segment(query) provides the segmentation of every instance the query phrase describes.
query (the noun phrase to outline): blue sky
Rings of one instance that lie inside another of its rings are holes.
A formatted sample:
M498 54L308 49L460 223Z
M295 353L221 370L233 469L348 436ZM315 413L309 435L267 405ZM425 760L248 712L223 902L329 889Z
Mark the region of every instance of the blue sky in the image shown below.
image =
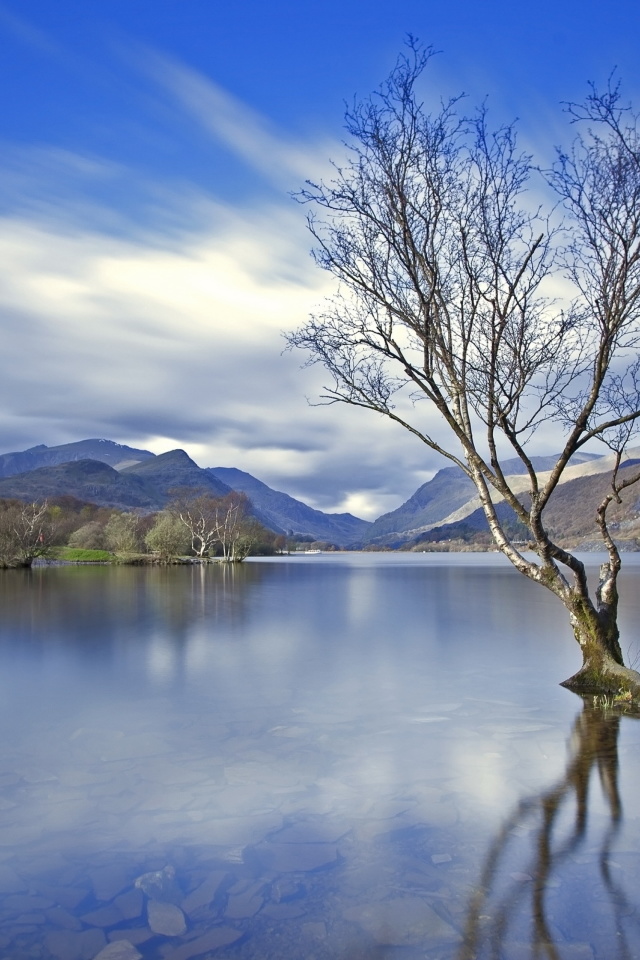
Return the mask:
M373 415L345 408L307 406L324 381L320 370L300 371L301 358L283 353L282 331L296 327L332 288L329 279L317 271L310 258L303 210L288 197L306 178L323 175L328 158L341 156L343 102L368 93L388 74L408 32L442 51L427 75L426 98L466 91L472 103L486 98L495 120L519 118L522 141L544 161L568 133L559 102L582 97L590 80L602 83L616 66L626 94L638 102L637 55L640 21L637 4L541 3L536 5L403 2L219 2L215 0L12 0L0 3L2 122L0 129L0 311L4 344L0 360L0 452L99 436L160 451L181 445L203 466L236 466L325 510L348 510L370 518L398 505L441 464L419 443Z

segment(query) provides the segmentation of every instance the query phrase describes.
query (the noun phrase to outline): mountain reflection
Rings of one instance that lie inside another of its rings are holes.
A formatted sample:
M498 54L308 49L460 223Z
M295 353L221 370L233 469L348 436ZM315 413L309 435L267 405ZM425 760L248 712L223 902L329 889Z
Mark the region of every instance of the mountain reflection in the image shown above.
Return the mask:
M477 888L469 903L462 946L455 960L502 959L505 943L529 949L516 955L537 960L563 960L568 943L564 936L561 940L553 923L553 899L563 884L563 866L580 861L579 853L595 854L600 885L598 925L606 923L610 930L608 957L629 960L637 955L633 946L638 943L640 914L612 872L612 849L621 825L623 813L618 783L619 764L618 747L621 717L618 711L586 699L583 708L575 722L568 742L569 754L564 774L550 789L522 798L490 844ZM599 780L606 810L605 824L594 850L594 843L585 851L589 830L589 799L595 773ZM526 944L513 932L528 916L530 935ZM528 834L529 841L524 859L519 859L518 842ZM588 912L594 905L584 890L581 907ZM574 889L578 903L582 894Z
M3 612L0 642L14 645L17 639L34 654L39 646L45 653L54 644L81 654L108 659L118 655L118 647L133 637L159 633L178 650L184 646L195 628L223 617L227 629L240 628L246 616L252 588L260 584L265 569L257 564L230 565L216 564L211 566L193 565L181 567L84 566L42 567L0 575L0 608Z

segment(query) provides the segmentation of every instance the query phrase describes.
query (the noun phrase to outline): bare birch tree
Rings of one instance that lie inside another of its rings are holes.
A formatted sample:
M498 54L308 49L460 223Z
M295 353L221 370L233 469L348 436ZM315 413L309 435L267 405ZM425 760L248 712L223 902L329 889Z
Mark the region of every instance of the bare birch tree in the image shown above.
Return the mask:
M47 555L53 542L55 530L50 510L46 501L42 503L22 503L15 501L4 501L0 506L0 568L21 567L30 567L35 558Z
M182 523L188 533L193 553L200 558L206 557L211 549L215 547L218 537L217 498L213 497L205 491L185 488L173 491L175 498L167 507L168 512Z
M207 556L214 549L220 548L223 562L242 562L249 554L254 544L264 532L264 528L250 515L251 503L246 494L234 491L222 497L214 497L201 491L187 489L179 492L168 508L169 512L180 520L189 532L193 552L200 558Z
M567 107L578 134L570 151L559 153L544 188L554 190L564 221L554 229L526 191L536 170L530 157L519 150L513 126L490 130L485 108L465 117L460 100L449 101L430 113L419 99L416 86L432 53L412 41L381 89L346 112L349 157L328 183L309 183L299 198L313 206L308 222L316 243L315 260L339 281L339 291L322 312L288 338L291 345L307 350L333 377L322 398L327 402L341 401L386 415L460 468L474 483L495 544L522 574L548 588L564 603L583 656L583 667L565 685L579 691L640 690L640 674L624 667L617 622L620 555L607 526L607 508L640 474L623 471L624 451L640 417L638 343L640 306L640 135L637 115L621 104L618 87L593 88L583 104ZM549 535L543 514L573 455L597 438L616 453L610 491L596 517L607 556L595 595L590 594L584 564ZM552 471L538 476L526 448L537 428L552 421L563 428L562 450ZM530 560L510 538L495 508L503 499L529 531L536 560ZM509 481L502 464L516 453L529 479L526 496ZM555 276L571 287L571 295L561 303L550 297ZM397 400L405 393L421 400L407 416ZM442 442L432 414L448 427L449 441Z
M217 540L222 550L222 559L226 562L242 562L249 554L254 544L264 531L262 527L250 514L250 501L245 493L235 491L217 500L216 519Z

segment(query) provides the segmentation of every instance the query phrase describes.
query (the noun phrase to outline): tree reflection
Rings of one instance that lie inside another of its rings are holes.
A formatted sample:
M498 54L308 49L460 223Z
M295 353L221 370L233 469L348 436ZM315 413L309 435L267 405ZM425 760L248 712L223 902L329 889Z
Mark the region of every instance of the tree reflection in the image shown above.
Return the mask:
M522 799L505 822L489 848L478 886L469 903L463 941L456 960L473 960L480 957L502 959L502 947L511 934L516 918L531 910L530 955L534 960L562 960L562 944L558 944L550 927L547 894L561 865L581 847L587 836L589 791L593 773L597 771L607 808L607 826L598 847L598 867L617 934L609 956L629 960L633 957L622 918L640 928L638 908L630 902L621 884L615 881L610 868L610 854L622 821L622 808L618 784L618 740L622 709L627 716L639 717L638 712L585 699L582 713L577 717L569 741L569 755L564 776L549 790ZM524 825L531 828L532 840L528 862L521 873L509 873L515 840Z

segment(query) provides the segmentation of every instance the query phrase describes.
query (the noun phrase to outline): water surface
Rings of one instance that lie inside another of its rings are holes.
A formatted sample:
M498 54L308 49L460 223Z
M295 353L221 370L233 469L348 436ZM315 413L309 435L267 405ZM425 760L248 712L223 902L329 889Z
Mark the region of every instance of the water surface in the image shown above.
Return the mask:
M122 958L354 959L369 958L610 960L640 957L638 909L639 792L637 720L596 711L557 685L580 665L578 650L559 602L493 555L350 555L258 559L234 568L220 566L179 568L51 567L0 573L0 683L3 738L0 744L0 948L8 959L91 960L109 944L121 941ZM635 646L640 600L640 565L633 556L622 583L624 646Z

